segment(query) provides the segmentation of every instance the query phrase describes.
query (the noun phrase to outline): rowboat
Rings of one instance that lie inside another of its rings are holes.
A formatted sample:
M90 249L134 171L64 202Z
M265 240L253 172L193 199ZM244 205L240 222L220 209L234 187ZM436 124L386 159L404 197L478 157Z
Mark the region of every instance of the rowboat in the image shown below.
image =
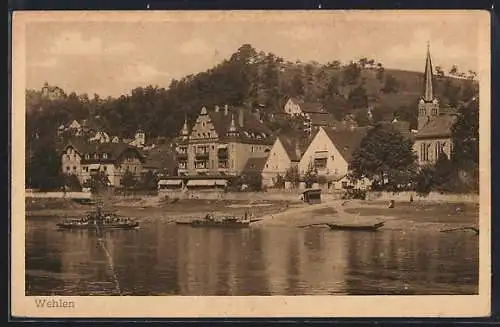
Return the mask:
M335 224L329 223L327 224L331 230L341 230L362 231L376 231L380 228L386 224L383 222L378 222L380 223L370 224Z

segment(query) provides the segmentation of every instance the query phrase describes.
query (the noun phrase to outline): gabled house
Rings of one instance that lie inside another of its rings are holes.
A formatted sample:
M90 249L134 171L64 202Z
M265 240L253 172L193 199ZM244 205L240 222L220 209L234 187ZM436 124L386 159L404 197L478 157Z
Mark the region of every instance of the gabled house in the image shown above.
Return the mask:
M90 143L80 139L73 139L64 148L61 154L61 168L63 173L76 175L81 184L90 179L92 174L104 173L107 175L110 186L120 186L123 177L126 172L132 173L136 178L140 177L145 160L144 156L138 148L132 147L124 143Z
M293 167L298 168L299 163L307 147L309 140L300 138L296 136L284 135L280 135L276 139L265 162L262 172L262 185L269 187L273 187L278 180L278 176L284 177L287 171Z
M353 153L360 145L363 138L369 129L369 127L362 127L347 129L334 129L321 127L316 133L301 159L299 163L299 172L301 176L305 176L308 172L312 172L317 175L320 181L321 187L338 189L347 187L349 183L346 178L349 172L349 166Z
M237 176L241 174L249 158L262 158L267 156L273 141L273 133L251 113L240 107L231 108L227 105L220 109L217 105L213 111L203 107L193 126L190 130L186 120L179 136L177 148L177 156L179 174L187 176L203 175L203 176L226 175Z
M310 114L326 114L327 112L323 107L322 103L316 102L307 102L299 98L292 97L287 100L284 106L284 112L289 115L292 116L302 115L308 118Z
M323 106L320 102L306 102L301 99L292 97L285 104L283 110L287 115L295 117L299 116L305 118L305 129L309 134L313 134L319 127L336 127L339 123Z

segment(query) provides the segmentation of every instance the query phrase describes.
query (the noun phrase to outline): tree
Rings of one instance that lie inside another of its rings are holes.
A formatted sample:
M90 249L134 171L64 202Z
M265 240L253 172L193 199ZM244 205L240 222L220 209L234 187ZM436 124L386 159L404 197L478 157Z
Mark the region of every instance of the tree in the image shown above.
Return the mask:
M377 63L377 69L376 78L382 83L384 79L385 71L384 67L383 66L381 62Z
M452 65L451 69L449 70L449 74L452 75L457 75L458 73L458 69L457 65Z
M300 72L296 72L291 81L291 96L296 97L300 97L304 95L305 93L305 89L304 84L302 79L302 75Z
M453 178L454 169L453 165L451 161L445 153L441 151L435 164L433 178L433 183L437 191L444 192L449 192L453 191L453 186L452 188L451 182Z
M122 181L121 183L124 188L126 192L131 190L135 188L137 184L137 182L134 176L130 171L126 171L124 175L123 176Z
M373 180L376 184L384 189L395 191L407 186L413 179L417 170L416 161L416 156L413 151L413 142L406 138L393 128L382 125L378 125L370 130L362 140L360 146L354 152L350 167L353 177L359 180L364 177Z
M153 191L157 189L159 180L158 175L153 172L149 169L142 177L142 187L144 190Z
M462 88L458 85L454 85L451 80L452 79L446 79L443 86L444 86L443 94L448 100L450 105L453 106L457 106L459 100L461 89Z
M368 99L367 92L364 86L360 85L350 91L348 97L348 103L350 104L351 108L367 108L368 104Z
M365 57L362 58L358 60L360 61L358 61L361 68L362 69L364 69L368 63L368 59Z
M318 173L312 161L311 160L306 171L304 174L303 180L305 183L307 188L311 188L314 183L318 182Z
M57 190L64 186L65 176L61 170L61 159L56 149L54 142L50 140L44 140L38 143L34 142L32 146L34 149L32 155L31 160L28 160L26 170L27 174L26 178L27 186L31 188L39 189L42 191L46 191Z
M352 62L344 68L343 75L343 84L346 85L353 85L357 84L359 79L361 75L361 69L357 63Z
M452 139L453 145L452 156L452 160L456 166L467 171L471 171L478 167L479 161L479 98L477 97L465 105L460 107L458 117L452 128Z
M444 77L445 74L443 69L439 66L436 66L435 68L436 76L439 77L439 78Z
M286 170L284 178L284 181L290 183L294 186L292 187L296 187L300 181L300 174L297 167L295 166L293 166Z
M421 168L417 176L416 175L415 186L415 191L421 196L425 196L429 194L432 190L434 185L434 167L430 165L426 165Z
M400 85L398 80L393 76L391 75L387 75L385 79L385 83L384 87L380 90L384 93L397 93L399 90Z
M82 187L78 178L75 174L69 174L71 175L67 175L65 179L65 185L70 191L74 191L78 192L82 190Z

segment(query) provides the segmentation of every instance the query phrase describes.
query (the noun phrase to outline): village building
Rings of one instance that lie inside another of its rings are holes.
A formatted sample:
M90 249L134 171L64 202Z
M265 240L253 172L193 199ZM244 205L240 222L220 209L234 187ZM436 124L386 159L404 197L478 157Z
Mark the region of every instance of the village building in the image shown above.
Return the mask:
M172 145L168 144L164 144L153 148L146 152L144 152L146 156L145 162L143 166L143 173L150 172L154 173L160 178L177 175L177 165L175 155L175 149Z
M62 172L69 175L72 174L78 177L81 184L85 183L94 174L104 173L108 178L109 186L120 187L123 176L127 172L132 173L134 177L139 178L141 175L145 158L139 149L124 143L90 143L80 139L73 139L66 145L61 154L61 166Z
M178 167L178 174L185 182L181 185L189 187L197 185L210 187L214 185L213 180L216 179L227 182L230 178L241 175L249 159L254 158L267 158L274 139L273 133L252 113L240 107L229 108L227 104L223 108L216 106L212 111L203 106L191 130L186 119L177 142L176 154Z
M292 97L288 99L283 108L284 113L289 116L294 117L304 117L304 123L305 131L312 135L319 127L335 127L339 122L329 113L325 109L321 103L317 102L307 102L295 97Z
M453 146L451 135L452 135L452 127L456 120L456 115L454 110L440 108L439 100L434 96L434 84L433 71L429 47L428 46L424 76L424 86L423 95L420 100L418 106L418 124L417 131L414 135L414 150L418 157L418 161L419 165L434 164L441 153L446 154L450 159Z
M309 141L306 139L300 138L296 136L286 135L279 135L276 139L269 153L269 156L266 158L264 166L261 173L263 186L273 187L278 181L280 175L283 179L289 169L296 168L298 172L298 166L303 154L307 147Z
M334 129L321 127L313 138L302 157L299 163L299 172L302 177L306 176L310 172L317 176L320 187L330 189L340 189L352 186L351 182L348 179L349 167L352 157L353 152L359 147L363 138L369 129L369 127L362 127L346 129ZM359 187L361 188L370 182L366 180L361 180Z

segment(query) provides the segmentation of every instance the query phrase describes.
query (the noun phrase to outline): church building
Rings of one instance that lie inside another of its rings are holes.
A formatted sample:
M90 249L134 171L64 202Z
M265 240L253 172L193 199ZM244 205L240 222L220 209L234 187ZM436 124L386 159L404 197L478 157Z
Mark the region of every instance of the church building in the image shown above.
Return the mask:
M449 109L440 108L440 104L434 93L434 81L432 64L429 47L428 45L424 76L424 86L423 95L420 100L418 106L418 123L417 132L414 137L414 150L418 156L418 161L419 165L434 164L441 153L446 154L451 159L452 147L451 129L456 119L456 115L449 112Z

